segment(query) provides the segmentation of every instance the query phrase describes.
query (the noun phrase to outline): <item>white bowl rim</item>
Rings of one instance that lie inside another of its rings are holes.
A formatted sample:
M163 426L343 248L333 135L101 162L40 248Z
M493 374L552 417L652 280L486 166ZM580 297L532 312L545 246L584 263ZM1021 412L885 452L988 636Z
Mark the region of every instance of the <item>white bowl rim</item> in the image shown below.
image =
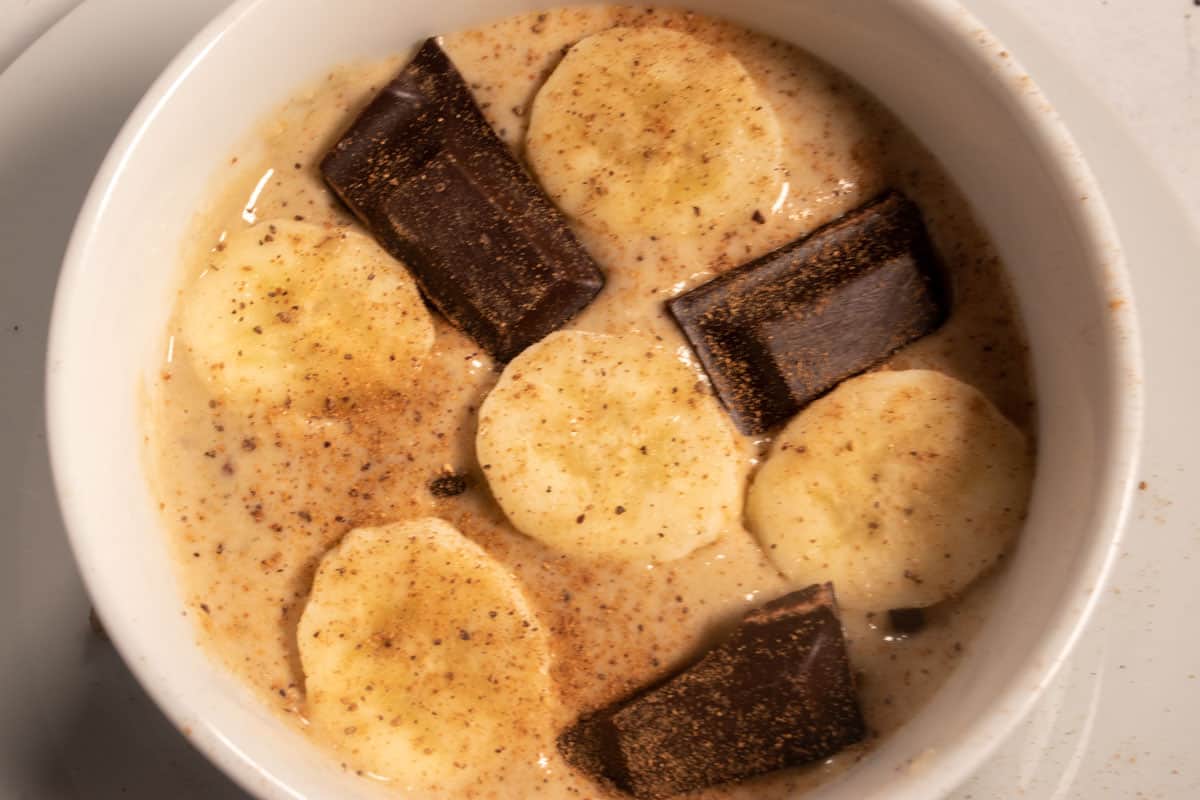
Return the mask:
M1087 625L1113 564L1130 513L1139 462L1144 418L1143 361L1133 290L1114 224L1095 178L1077 144L1040 89L1027 76L1022 66L973 14L955 0L904 0L906 14L935 27L956 31L955 43L975 46L967 57L994 63L1002 52L1002 69L991 79L1005 84L1005 95L1046 165L1063 185L1075 186L1087 202L1068 204L1092 263L1105 263L1108 294L1121 300L1120 312L1103 331L1108 351L1114 355L1113 418L1121 421L1112 449L1114 509L1108 516L1108 537L1089 548L1068 595L1084 598L1079 605L1065 604L1055 612L1039 647L1047 660L1032 660L1025 669L1032 681L1012 679L1007 689L992 700L990 713L953 744L934 755L939 768L926 770L922 797L942 797L960 784L997 749L1025 716L1060 669ZM47 352L46 419L54 484L74 557L82 566L86 559L85 540L95 533L85 510L65 499L64 467L72 458L72 444L61 432L72 412L71 399L61 386L59 365L70 348L63 297L69 295L85 269L90 243L111 196L111 187L121 176L135 148L183 81L225 34L266 0L237 0L202 28L178 53L149 88L121 128L92 183L69 240L56 290ZM172 686L170 674L154 675L147 663L143 633L106 614L108 586L96 574L80 569L85 586L116 649L144 689L171 720L206 757L250 793L273 800L304 798L303 791L249 759L230 739L212 727L186 725L192 710L186 695ZM1020 78L1021 90L1013 89L1013 78Z

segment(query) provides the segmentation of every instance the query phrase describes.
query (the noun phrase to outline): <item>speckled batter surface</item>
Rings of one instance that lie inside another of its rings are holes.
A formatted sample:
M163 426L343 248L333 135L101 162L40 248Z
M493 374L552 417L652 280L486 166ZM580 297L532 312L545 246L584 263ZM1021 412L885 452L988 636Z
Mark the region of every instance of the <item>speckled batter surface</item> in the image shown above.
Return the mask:
M188 364L188 345L173 320L168 333L172 356L150 394L146 416L147 457L178 559L184 599L205 648L301 726L306 706L294 634L318 561L350 528L432 515L450 521L518 575L551 636L559 707L551 712L559 728L581 712L609 702L683 664L742 612L790 589L744 530L735 528L690 556L667 565L582 563L557 553L514 531L492 499L473 453L477 408L498 376L493 364L472 342L436 317L436 341L419 383L403 396L384 397L339 416L320 418L285 412L247 416L213 401ZM567 44L612 25L670 25L735 53L772 103L785 133L790 192L778 209L727 234L681 241L617 238L577 231L608 277L605 291L570 327L603 332L645 331L682 345L682 338L662 307L664 300L830 221L892 186L917 201L952 279L954 311L943 329L895 354L888 366L935 368L975 385L1027 433L1034 408L1025 347L998 257L938 164L895 119L848 79L790 46L720 22L680 12L594 7L519 17L446 37L446 46L496 130L520 154L529 103ZM300 217L319 224L354 224L321 181L315 165L352 116L404 62L408 52L382 62L337 67L279 107L215 175L212 196L199 212L180 267L181 286L201 272L222 237L257 220ZM988 609L987 579L962 598L933 611L927 629L909 638L891 636L883 619L848 612L843 619L868 725L878 737L894 731L919 709L953 669ZM549 744L544 765L519 764L478 784L477 796L603 796L602 791L566 767ZM706 793L714 797L782 797L819 783L862 757L870 742L815 767L784 772ZM437 498L428 485L448 468L468 477L466 493ZM744 459L752 470L769 439L742 440Z

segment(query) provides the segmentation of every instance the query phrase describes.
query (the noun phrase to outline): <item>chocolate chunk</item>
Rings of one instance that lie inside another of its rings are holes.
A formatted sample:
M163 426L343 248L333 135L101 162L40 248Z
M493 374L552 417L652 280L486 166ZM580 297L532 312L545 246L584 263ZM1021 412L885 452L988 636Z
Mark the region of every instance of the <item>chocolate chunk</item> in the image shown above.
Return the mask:
M573 318L603 287L604 276L565 223L564 218L489 126L462 77L435 39L428 39L401 73L371 102L320 163L326 181L388 251L407 265L430 303L498 360L505 361Z
M925 611L920 608L906 608L904 609L893 609L888 612L891 629L896 633L905 634L914 634L923 629L926 623Z
M468 487L468 480L466 476L458 473L444 473L431 480L429 484L429 490L433 496L441 498L457 496L465 492Z
M830 583L794 592L748 613L727 639L684 671L629 699L579 720L559 736L558 747L569 763L600 781L639 798L662 798L826 758L866 736Z
M948 308L939 268L916 205L897 192L891 192L808 236L722 275L668 302L667 306L697 353L717 393L742 432L758 434L784 421L842 381L873 366L904 345L935 330L946 319Z

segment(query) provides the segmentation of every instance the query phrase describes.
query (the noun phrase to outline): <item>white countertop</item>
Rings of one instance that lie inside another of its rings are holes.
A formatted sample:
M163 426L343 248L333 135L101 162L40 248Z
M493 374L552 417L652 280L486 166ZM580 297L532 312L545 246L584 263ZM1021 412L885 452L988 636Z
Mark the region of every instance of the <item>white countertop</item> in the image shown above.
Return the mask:
M1200 798L1200 643L1191 633L1200 608L1200 497L1194 478L1200 435L1195 398L1200 382L1200 90L1200 0L962 0L1002 39L1059 108L1099 177L1128 251L1146 346L1148 414L1144 483L1115 573L1087 633L1034 712L985 767L954 795L954 800L1149 798ZM54 282L67 234L95 169L125 116L167 60L225 0L148 3L133 17L119 0L0 0L0 92L32 98L20 119L0 109L0 408L0 528L5 554L0 561L0 799L245 798L241 792L196 754L147 699L108 644L88 627L88 602L76 576L51 489L42 428L42 355ZM102 57L57 73L44 53L83 34ZM61 18L61 24L17 62L18 57Z

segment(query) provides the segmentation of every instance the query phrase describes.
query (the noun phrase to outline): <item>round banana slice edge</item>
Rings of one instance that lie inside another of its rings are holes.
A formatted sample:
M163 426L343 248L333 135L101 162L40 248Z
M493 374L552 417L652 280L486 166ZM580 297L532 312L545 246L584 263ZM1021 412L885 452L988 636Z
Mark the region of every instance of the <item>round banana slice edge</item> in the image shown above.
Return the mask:
M180 311L178 345L189 355L192 365L216 396L238 407L286 407L317 415L378 392L402 390L422 365L434 342L433 322L409 273L366 235L349 229L283 219L264 221L231 235L211 258L208 268L188 287Z
M528 161L544 187L566 213L590 227L613 234L686 236L748 222L756 212L766 213L779 196L784 181L783 134L772 107L735 56L689 35L669 29L617 27L586 37L571 48L540 89L532 105L525 149Z
M509 364L480 408L476 453L494 497L516 529L556 549L579 557L652 563L676 560L717 539L723 531L739 525L745 460L724 414L696 371L651 337L631 334L620 336L561 330L534 345Z
M747 497L747 524L775 565L797 585L832 580L841 605L853 609L878 610L927 607L959 594L1001 558L1023 524L1033 473L1032 453L1024 435L975 388L933 370L877 371L847 381L797 415L776 438L769 455L753 479Z
M377 778L420 789L453 791L514 766L535 769L539 752L552 745L546 710L551 703L549 641L514 575L452 526L440 519L428 518L351 531L321 562L297 634L306 688L306 710L311 724L324 732L350 765Z

